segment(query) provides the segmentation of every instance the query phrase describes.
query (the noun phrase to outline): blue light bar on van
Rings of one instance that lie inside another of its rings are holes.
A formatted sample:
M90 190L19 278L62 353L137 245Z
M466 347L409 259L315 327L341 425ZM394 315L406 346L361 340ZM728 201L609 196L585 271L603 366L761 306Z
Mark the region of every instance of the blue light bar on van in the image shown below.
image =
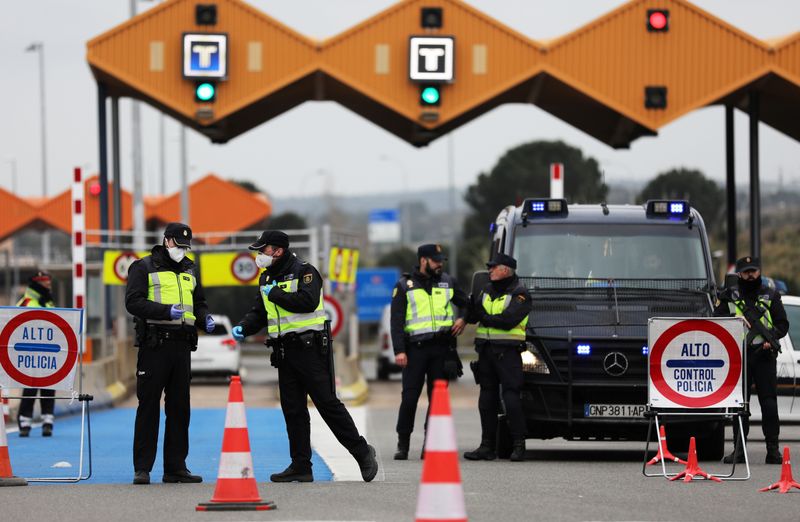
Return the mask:
M576 347L576 351L577 355L590 355L591 353L591 346L588 344L578 344Z
M656 218L661 218L684 219L688 218L690 214L690 206L688 201L684 200L649 200L646 204L646 213L647 217Z
M642 355L647 356L649 352L649 350L648 346L643 346L642 349Z
M522 216L523 220L543 218L554 217L565 217L568 213L567 201L563 199L527 199L523 201L522 212Z

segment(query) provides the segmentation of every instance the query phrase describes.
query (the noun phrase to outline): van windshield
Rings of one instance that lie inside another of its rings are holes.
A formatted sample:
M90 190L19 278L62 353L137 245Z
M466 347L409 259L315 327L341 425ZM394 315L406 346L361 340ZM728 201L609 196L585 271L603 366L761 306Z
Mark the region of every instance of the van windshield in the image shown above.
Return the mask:
M708 279L699 227L688 228L684 226L628 224L547 224L517 227L513 254L518 262L517 274L522 277L587 278L617 279Z

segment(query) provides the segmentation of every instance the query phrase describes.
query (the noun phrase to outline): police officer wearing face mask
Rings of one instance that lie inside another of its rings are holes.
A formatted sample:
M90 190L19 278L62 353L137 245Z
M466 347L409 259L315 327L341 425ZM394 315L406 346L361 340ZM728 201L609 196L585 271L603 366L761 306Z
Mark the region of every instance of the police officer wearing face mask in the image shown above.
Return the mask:
M427 377L427 390L429 406L435 380L445 378L444 372L445 360L456 345L456 337L462 333L465 326L464 315L468 302L466 294L458 288L454 278L443 272L443 265L446 259L439 244L427 244L419 247L417 253L419 264L413 273L403 274L393 291L391 305L391 332L396 364L403 368L401 401L396 428L398 436L397 450L394 456L394 460L407 460L418 400Z
M525 349L526 329L529 314L532 307L530 295L515 273L517 262L513 257L499 252L487 265L490 281L475 299L469 313L468 322L479 323L476 333L476 350L479 355L477 366L480 389L479 405L482 433L480 446L475 450L465 453L464 457L469 460L494 460L496 456L496 438L500 397L500 388L512 439L511 461L522 461L525 457L525 423L520 396L523 383L521 352Z
M215 328L214 321L208 310L203 290L198 282L194 263L185 256L191 245L192 231L186 224L170 222L165 229L163 243L152 248L151 254L130 264L126 292L126 308L134 317L138 350L137 363L137 392L138 404L135 423L133 457L135 473L133 484L149 484L151 471L156 455L162 392L164 394L166 423L163 450L164 468L163 483L200 483L202 478L189 472L185 461L188 454L188 431L190 419L190 352L197 348L197 326L201 325L210 334Z
M256 263L263 270L259 279L259 290L253 307L232 331L234 338L240 341L267 326L267 345L273 349L272 364L278 368L281 408L284 415L289 443L291 463L285 470L270 477L273 482L313 482L310 437L310 420L306 396L310 396L321 416L339 441L357 461L364 481L370 482L378 472L378 465L374 450L359 433L349 413L334 393L329 357L331 342L325 331L326 316L323 309L322 278L314 266L299 259L289 250L289 238L284 232L267 230L248 248L257 252Z
M767 286L761 279L760 262L758 258L748 256L737 260L738 288L728 288L721 296L720 301L714 311L714 316L744 317L747 332L746 338L747 362L745 376L747 387L747 398L749 403L751 386L755 384L762 413L762 429L765 439L767 452L765 464L782 464L782 458L779 448L779 422L777 400L777 375L776 360L779 346L775 346L754 328L752 322L758 320L775 342L787 334L789 327L787 316L779 293ZM745 461L738 432L738 425L734 423L735 450L723 459L725 463L740 462ZM745 416L743 420L745 440L749 432L749 417Z

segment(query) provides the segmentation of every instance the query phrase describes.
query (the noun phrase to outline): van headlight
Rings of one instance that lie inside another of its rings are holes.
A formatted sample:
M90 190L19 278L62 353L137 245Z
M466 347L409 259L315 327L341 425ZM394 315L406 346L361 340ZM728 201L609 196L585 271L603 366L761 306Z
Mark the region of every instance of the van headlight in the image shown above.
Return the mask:
M526 350L521 353L522 361L522 366L523 372L544 375L549 375L550 371L541 354L537 347L533 344L529 342L526 342Z

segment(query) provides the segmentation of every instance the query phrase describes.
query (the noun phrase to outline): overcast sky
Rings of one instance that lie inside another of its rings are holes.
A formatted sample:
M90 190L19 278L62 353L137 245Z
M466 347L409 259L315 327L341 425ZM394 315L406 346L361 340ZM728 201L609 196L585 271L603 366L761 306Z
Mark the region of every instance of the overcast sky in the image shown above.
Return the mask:
M4 105L0 122L0 186L10 189L12 164L17 166L18 192L25 196L41 195L38 56L23 51L32 41L44 41L45 54L49 195L67 189L72 166L81 165L93 172L97 171L96 87L85 60L86 41L127 19L129 0L5 0L0 18L0 99ZM334 102L308 102L223 145L213 145L199 134L189 130L190 179L197 179L212 171L223 177L251 180L275 197L317 196L327 189L339 195L402 191L406 174L409 188L434 188L447 186L447 137L419 150ZM615 150L531 105L503 105L454 131L456 184L460 189L472 184L479 173L490 169L506 149L534 139L562 139L601 161L608 182L636 178L645 180L673 166L697 167L716 180L724 180L724 110L718 106L694 112L664 127L657 138L639 138L629 150ZM551 39L569 32L623 3L618 0L469 0L472 5L534 39ZM251 0L251 4L308 36L322 39L336 34L394 3L388 0ZM698 0L694 3L760 39L781 36L800 30L800 2L796 0ZM800 144L762 124L761 131L761 179L800 185ZM157 194L159 170L158 113L144 104L143 117L145 192ZM178 190L178 125L170 119L167 124L167 193ZM747 117L737 114L737 183L744 189L747 181ZM130 104L122 101L123 187L131 187L130 137L125 128L130 119ZM149 9L154 2L139 1L139 10Z

